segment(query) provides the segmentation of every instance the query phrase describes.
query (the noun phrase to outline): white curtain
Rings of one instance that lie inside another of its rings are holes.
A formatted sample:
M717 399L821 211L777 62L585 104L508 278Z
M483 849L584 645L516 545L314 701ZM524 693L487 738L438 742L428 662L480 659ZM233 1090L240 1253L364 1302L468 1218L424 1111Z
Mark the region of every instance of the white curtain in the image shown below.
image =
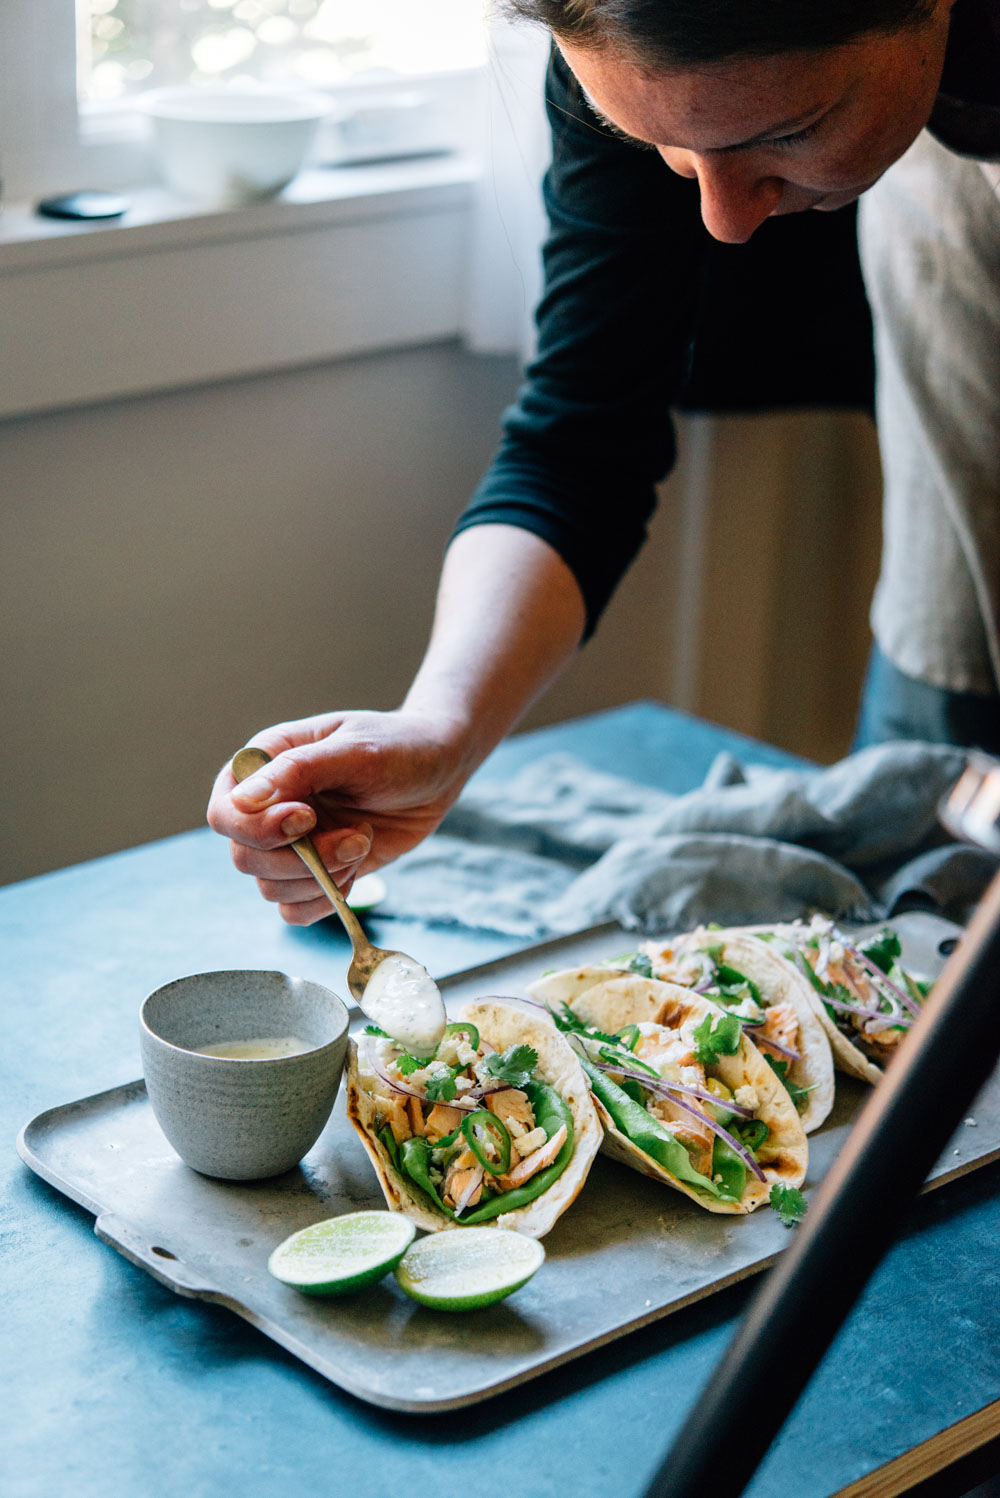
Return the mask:
M540 247L545 227L540 191L541 178L548 163L549 144L543 99L544 77L549 45L548 35L540 28L492 18L488 21L488 63L480 95L478 135L482 174L476 194L465 336L470 348L481 353L516 353L524 359L531 355L534 331L532 317L541 287Z

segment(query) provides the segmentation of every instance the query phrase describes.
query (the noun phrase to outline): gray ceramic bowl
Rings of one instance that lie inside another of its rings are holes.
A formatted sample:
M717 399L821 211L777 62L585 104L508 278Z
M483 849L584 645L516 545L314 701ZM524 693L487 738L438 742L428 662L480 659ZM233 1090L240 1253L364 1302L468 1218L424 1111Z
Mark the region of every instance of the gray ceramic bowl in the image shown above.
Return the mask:
M327 1122L337 1093L347 1047L348 1011L336 995L317 984L273 971L223 971L186 976L158 989L146 998L140 1012L140 1046L147 1090L154 1115L170 1144L187 1164L205 1175L234 1180L262 1179L290 1169L308 1152ZM299 1054L266 1059L236 1059L201 1054L198 1049L208 1045L294 1035L311 1047Z

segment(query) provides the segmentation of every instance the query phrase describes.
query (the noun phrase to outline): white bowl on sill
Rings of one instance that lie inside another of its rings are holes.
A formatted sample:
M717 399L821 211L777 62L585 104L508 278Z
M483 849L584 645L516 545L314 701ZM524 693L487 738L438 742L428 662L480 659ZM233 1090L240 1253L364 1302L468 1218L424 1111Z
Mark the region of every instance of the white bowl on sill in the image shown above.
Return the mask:
M155 157L164 180L177 195L200 202L231 206L274 196L296 176L307 156L320 120L329 111L330 101L322 95L291 90L178 86L153 91L139 98L139 107L152 123Z

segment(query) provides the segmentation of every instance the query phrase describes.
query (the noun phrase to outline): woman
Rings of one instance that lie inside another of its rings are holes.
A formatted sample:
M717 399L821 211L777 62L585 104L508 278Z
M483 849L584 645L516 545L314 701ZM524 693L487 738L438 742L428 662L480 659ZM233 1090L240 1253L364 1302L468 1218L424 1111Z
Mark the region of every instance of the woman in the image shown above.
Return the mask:
M472 772L576 651L641 542L656 484L674 458L668 408L683 397L706 272L718 241L781 271L771 284L816 282L813 241L850 222L834 213L862 196L863 263L875 317L886 499L885 556L873 617L878 641L860 726L864 740L908 735L999 748L1000 610L1000 208L985 157L1000 154L1000 21L988 0L833 0L821 7L790 0L724 0L711 7L679 0L514 0L517 13L548 25L557 43L548 78L554 161L545 186L550 225L538 349L493 465L457 528L445 560L430 647L404 703L396 713L330 713L269 729L254 739L279 761L238 787L221 771L208 812L211 825L233 841L234 859L292 924L310 923L330 909L285 843L310 829L339 883L391 861L435 828ZM783 373L821 397L831 363L842 362L830 396L857 379L858 346L821 333L827 285L813 286L796 334L812 359ZM766 315L756 339L731 359L747 372L773 360Z

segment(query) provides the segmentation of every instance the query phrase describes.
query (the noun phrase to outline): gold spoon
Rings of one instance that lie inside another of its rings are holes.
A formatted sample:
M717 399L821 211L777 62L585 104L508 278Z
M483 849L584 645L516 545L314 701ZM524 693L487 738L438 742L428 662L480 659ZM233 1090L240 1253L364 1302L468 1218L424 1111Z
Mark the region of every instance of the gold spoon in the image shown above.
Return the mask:
M309 870L338 915L352 943L353 953L346 977L350 992L362 1010L414 1055L432 1055L444 1032L446 1016L440 993L426 969L406 954L372 945L349 904L324 865L310 836L304 835L289 844ZM271 762L271 757L261 749L250 745L238 751L231 761L231 771L237 782L241 782ZM389 959L393 959L390 969L384 969L367 1002L365 996L375 972Z

